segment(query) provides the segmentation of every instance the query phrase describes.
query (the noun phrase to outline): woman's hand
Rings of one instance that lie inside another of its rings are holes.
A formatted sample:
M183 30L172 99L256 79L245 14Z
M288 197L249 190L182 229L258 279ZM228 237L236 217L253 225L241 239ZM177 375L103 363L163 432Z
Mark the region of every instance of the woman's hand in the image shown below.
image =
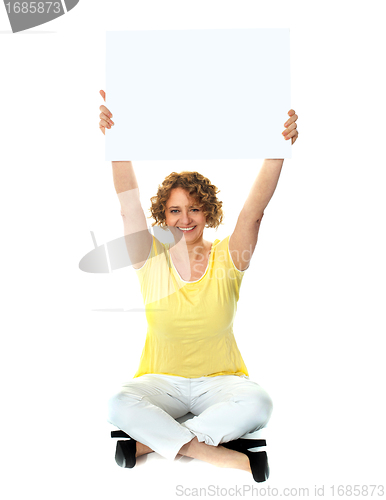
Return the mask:
M295 111L291 109L288 113L290 117L284 125L287 128L282 133L286 141L290 138L291 138L293 145L297 138L298 138L298 134L296 120L297 122L298 117L295 113Z
M104 135L106 126L109 130L114 124L114 123L111 119L112 115L110 111L103 105L102 104L99 108L101 112L100 117L101 119L99 123L99 127L101 130ZM103 98L105 102L105 97L106 95L104 91L100 89L100 94Z

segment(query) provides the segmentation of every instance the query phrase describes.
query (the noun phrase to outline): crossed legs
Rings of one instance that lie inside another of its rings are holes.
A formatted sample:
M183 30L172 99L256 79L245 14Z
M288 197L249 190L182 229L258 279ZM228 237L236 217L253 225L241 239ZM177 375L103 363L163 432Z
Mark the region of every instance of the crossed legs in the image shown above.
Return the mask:
M203 377L199 379L190 379L161 375L145 375L135 379L122 387L121 391L109 400L109 421L127 433L137 441L137 457L154 451L169 459L174 459L177 454L199 459L217 466L251 471L248 457L244 454L225 448L221 444L238 438L248 432L252 432L265 426L269 419L272 409L272 403L267 393L256 383L244 378L235 376ZM174 419L184 415L190 411L197 416L181 424Z
M182 446L178 453L178 454L189 457L198 459L216 466L226 468L231 468L243 470L251 472L249 461L248 457L244 454L239 452L227 449L220 445L216 446L207 445L206 443L198 441L197 436L189 442ZM151 448L141 443L137 442L137 448L136 457L153 452Z

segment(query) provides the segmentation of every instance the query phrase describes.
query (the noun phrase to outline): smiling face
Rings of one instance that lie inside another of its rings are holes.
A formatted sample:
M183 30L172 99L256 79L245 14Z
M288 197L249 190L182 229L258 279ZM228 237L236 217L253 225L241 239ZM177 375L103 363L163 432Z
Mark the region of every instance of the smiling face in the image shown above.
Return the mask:
M179 187L171 190L169 198L166 204L165 216L166 218L165 224L170 228L175 228L183 233L187 242L195 242L201 240L206 223L206 218L202 207L199 207L198 203L194 198L190 197L188 192Z

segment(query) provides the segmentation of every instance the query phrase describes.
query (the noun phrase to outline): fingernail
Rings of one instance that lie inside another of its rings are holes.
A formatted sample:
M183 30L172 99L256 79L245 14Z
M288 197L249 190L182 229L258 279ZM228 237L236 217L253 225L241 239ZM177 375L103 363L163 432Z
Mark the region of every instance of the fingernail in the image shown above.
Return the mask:
M284 125L286 128L288 124L288 123L287 121Z

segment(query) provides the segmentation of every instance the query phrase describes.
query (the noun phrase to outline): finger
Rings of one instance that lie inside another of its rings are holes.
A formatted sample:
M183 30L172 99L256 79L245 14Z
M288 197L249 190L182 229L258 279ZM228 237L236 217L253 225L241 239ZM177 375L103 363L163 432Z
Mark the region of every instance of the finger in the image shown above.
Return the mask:
M114 125L114 122L105 115L101 113L100 115L100 119L104 121L106 123L112 126Z
M297 136L297 130L294 130L290 132L285 136L286 141L287 140L290 138Z
M102 105L101 105L99 109L103 113L107 116L111 118L113 116L109 109L106 106Z
M105 91L101 90L99 92L102 97L104 100L105 101L106 94Z
M100 119L99 125L104 127L110 129L112 125L107 121L103 119L101 121Z
M295 123L293 123L285 129L282 133L285 137L289 132L290 132L295 129L297 128L297 124Z
M105 113L101 113L99 116L101 120L104 120L111 125L114 125L114 123Z
M297 135L292 138L291 139L293 145L297 139L299 134L298 133L297 131Z
M288 126L284 131L283 134L285 134L294 129L297 128L297 124L294 122Z
M298 117L295 113L294 115L293 115L288 119L284 125L286 127L287 127L291 124L297 121Z
M298 135L298 133L296 129L295 129L291 131L286 135L285 136L285 140L289 140L287 139L294 137Z

